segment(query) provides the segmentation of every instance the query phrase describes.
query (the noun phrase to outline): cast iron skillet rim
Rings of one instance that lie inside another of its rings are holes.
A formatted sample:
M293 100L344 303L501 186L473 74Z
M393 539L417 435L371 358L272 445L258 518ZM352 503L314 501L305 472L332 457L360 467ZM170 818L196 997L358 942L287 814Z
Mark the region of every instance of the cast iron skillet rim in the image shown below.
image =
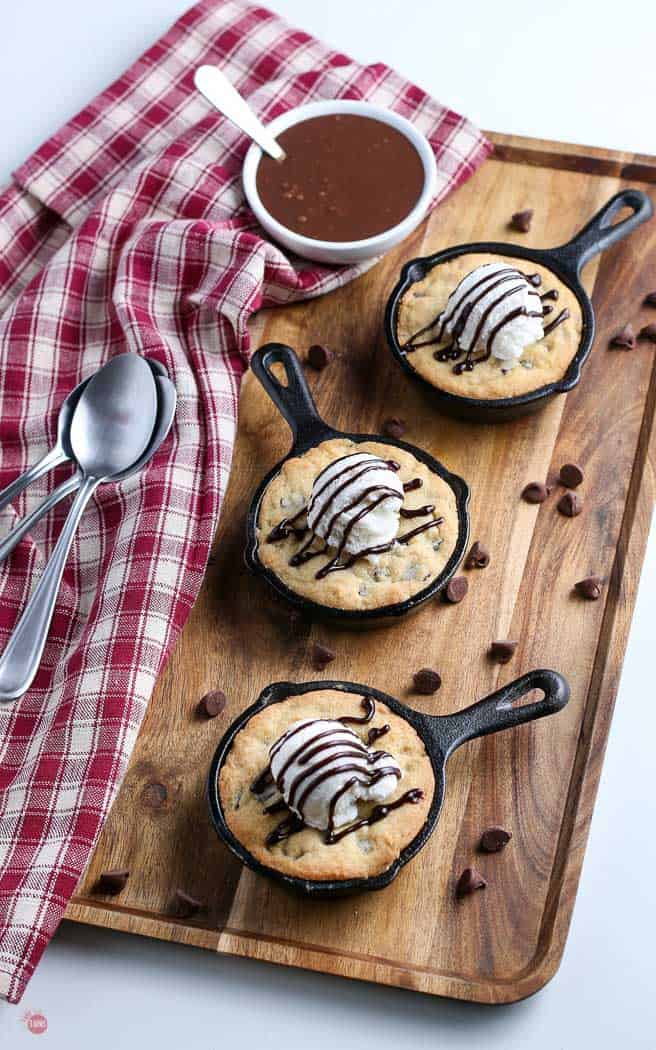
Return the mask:
M336 619L342 622L364 623L374 620L398 618L412 611L439 593L456 571L464 555L469 539L469 516L467 511L470 499L470 488L460 476L452 473L439 461L423 449L399 440L377 435L339 431L325 424L315 440L295 442L289 452L268 473L258 487L251 502L247 517L247 540L244 554L247 567L257 575L261 575L278 594L291 604L310 615L326 619ZM290 588L270 569L261 563L258 552L257 524L261 502L267 487L280 472L286 462L333 438L347 439L357 443L372 441L406 451L443 479L455 494L458 523L458 537L453 551L441 573L422 590L400 602L365 610L343 609L322 604L297 593Z
M532 403L572 389L580 379L582 367L592 350L595 332L595 320L590 301L578 278L560 265L555 257L556 249L536 249L500 242L474 242L452 247L427 256L417 257L404 264L399 279L390 296L386 305L384 326L388 344L393 356L405 372L445 403L483 412L491 412L523 407ZM425 278L433 268L461 255L475 253L503 255L535 262L552 271L569 289L576 298L582 311L583 325L579 346L564 375L558 380L514 397L479 399L451 393L432 383L415 370L399 342L397 332L398 313L401 300L412 285Z
M413 858L432 834L443 802L445 783L444 765L447 756L440 753L427 751L435 779L433 798L424 822L418 833L403 849L388 868L376 875L346 879L312 880L286 874L257 860L231 831L223 814L218 783L219 774L237 735L255 714L274 703L282 702L290 697L315 691L332 690L360 696L367 695L382 703L417 730L422 721L421 713L405 706L393 697L373 687L345 681L320 680L301 683L278 681L266 687L255 702L239 715L230 725L218 745L211 764L207 784L207 792L212 822L218 836L241 862L259 874L272 878L290 888L315 896L335 896L382 889L393 881L403 866Z

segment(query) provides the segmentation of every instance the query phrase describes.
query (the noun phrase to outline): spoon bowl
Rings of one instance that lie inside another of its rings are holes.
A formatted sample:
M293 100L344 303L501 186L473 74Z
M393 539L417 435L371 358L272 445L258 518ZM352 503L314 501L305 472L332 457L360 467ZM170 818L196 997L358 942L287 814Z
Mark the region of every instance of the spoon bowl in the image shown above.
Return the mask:
M31 685L41 661L65 565L78 524L87 505L98 485L128 470L142 455L152 438L157 418L157 390L154 374L145 359L129 353L115 357L89 381L76 408L70 431L71 446L82 473L82 481L52 555L0 659L0 701L7 701L23 695Z
M151 440L157 413L157 390L150 367L144 359L134 354L124 354L114 358L92 378L83 393L75 410L70 429L70 443L76 459L83 473L97 479L103 479L126 471L139 459Z
M158 410L156 424L148 446L140 458L125 471L120 474L112 476L112 481L117 483L141 471L157 451L169 432L175 415L177 396L175 387L169 379L165 369L156 361L147 359L154 375L158 393ZM0 543L0 562L5 560L25 536L33 530L34 526L62 500L75 492L82 484L83 474L77 470L44 499L31 513L22 518ZM68 441L68 430L65 435Z

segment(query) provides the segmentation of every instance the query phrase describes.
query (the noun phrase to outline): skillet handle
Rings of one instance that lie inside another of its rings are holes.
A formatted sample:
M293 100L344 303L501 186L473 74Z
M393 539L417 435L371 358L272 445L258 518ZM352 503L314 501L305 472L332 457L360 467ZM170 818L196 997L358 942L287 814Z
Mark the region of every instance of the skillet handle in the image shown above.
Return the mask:
M563 267L578 276L587 262L601 252L624 238L639 226L652 217L654 209L651 199L644 192L634 189L624 189L612 197L572 240L553 250ZM625 206L633 210L631 215L614 225L612 220Z
M334 431L320 418L298 358L291 347L280 343L269 343L261 347L253 354L250 364L252 370L262 384L271 399L291 428L293 437L294 447L299 450L310 446L323 439L334 435ZM285 387L270 369L275 363L283 366L287 382Z
M570 694L569 685L563 676L552 670L536 669L505 685L492 694L464 710L448 716L439 717L431 720L438 723L437 732L442 750L446 756L466 741L502 730L509 729L558 712L567 704ZM514 707L515 702L533 689L540 689L545 693L542 698L530 704Z

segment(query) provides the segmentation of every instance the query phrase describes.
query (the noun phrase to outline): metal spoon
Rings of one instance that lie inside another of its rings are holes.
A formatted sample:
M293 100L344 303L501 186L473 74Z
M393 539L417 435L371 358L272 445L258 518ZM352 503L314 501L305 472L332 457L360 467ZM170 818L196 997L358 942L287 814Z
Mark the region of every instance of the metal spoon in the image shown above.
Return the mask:
M275 138L262 123L249 105L220 70L216 66L204 65L196 70L194 76L195 86L212 105L257 143L264 152L277 161L285 160L285 154Z
M123 473L113 478L113 482L119 482L139 472L155 453L166 437L172 424L176 409L177 393L163 366L158 362L146 358L154 374L158 392L158 416L152 436L148 446L139 460ZM82 481L82 473L78 470L65 480L51 493L29 514L20 520L0 543L0 562L4 561L26 535L32 531L36 524L60 502L79 488Z
M151 439L157 414L157 391L152 371L144 359L132 353L116 356L92 377L77 404L70 429L71 448L83 475L82 482L51 557L0 659L0 700L9 700L21 696L31 685L41 660L64 568L76 529L86 506L98 486L129 469L143 454Z
M52 449L48 452L35 464L29 468L0 492L0 511L13 501L29 484L38 479L51 469L73 457L68 437L72 418L76 406L89 380L89 377L77 385L64 401L60 409L57 427L57 439Z

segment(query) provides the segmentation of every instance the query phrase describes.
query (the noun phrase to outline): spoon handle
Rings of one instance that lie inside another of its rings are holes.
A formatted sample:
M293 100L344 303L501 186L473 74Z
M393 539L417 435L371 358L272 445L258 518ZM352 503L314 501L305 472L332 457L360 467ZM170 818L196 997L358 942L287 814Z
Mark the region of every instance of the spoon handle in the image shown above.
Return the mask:
M272 135L261 122L248 103L238 92L220 70L216 66L204 65L195 70L194 80L195 86L207 100L259 145L261 149L275 160L280 161L284 159L285 153Z
M28 485L42 476L47 472L65 461L69 458L58 443L37 462L20 475L0 492L0 511L10 504Z
M62 500L79 488L82 480L81 472L75 472L43 500L30 514L20 519L15 526L0 543L0 562L4 561L19 543L48 512L52 509Z
M0 659L0 701L8 701L23 695L31 685L39 666L45 645L65 565L73 539L83 513L101 479L93 477L85 477L80 487L49 561L16 626Z

